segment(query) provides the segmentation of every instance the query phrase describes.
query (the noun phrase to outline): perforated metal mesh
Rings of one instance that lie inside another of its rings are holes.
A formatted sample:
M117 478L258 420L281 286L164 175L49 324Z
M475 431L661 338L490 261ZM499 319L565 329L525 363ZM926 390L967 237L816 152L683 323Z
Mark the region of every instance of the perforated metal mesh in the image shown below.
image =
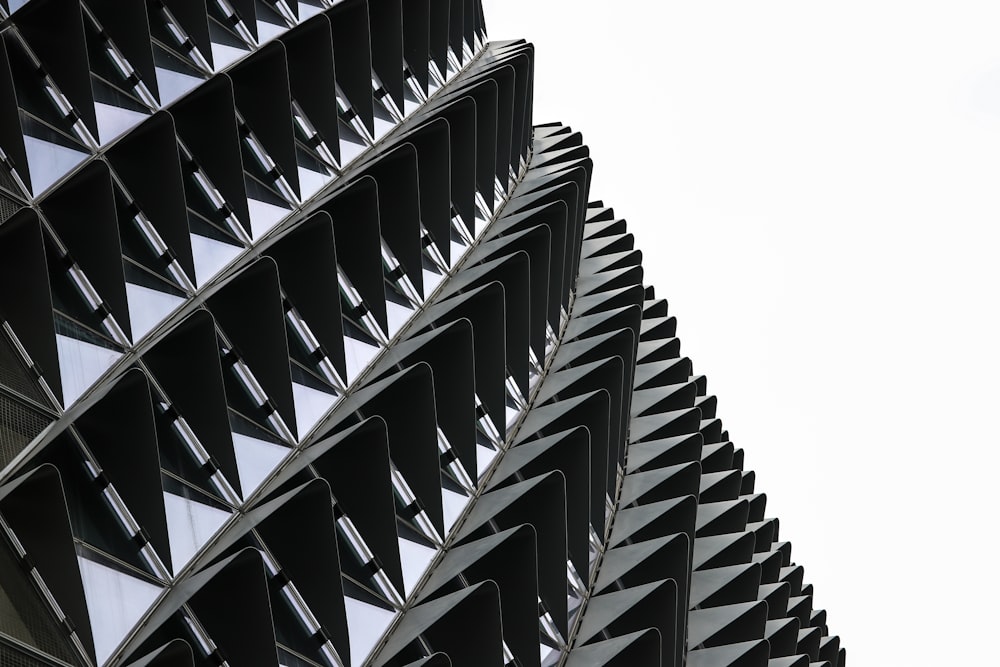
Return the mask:
M47 667L47 663L41 661L14 650L5 646L0 646L0 667Z
M20 452L52 421L42 413L29 407L0 390L0 465L6 466Z
M12 647L0 643L0 667L49 667L56 664L40 660Z
M21 204L15 200L1 193L0 194L0 223L1 223L9 218L21 208Z
M6 219L19 209L23 204L10 196L5 192L0 191L0 222ZM0 167L0 187L14 193L20 192L19 188L9 172L6 168Z
M23 363L10 341L4 336L0 335L0 384L36 401L44 402L44 398L37 383Z
M72 664L76 664L67 637L50 612L46 609L24 571L19 567L7 544L0 544L0 634L11 637ZM0 643L0 666L31 665L42 665L46 664L8 646Z

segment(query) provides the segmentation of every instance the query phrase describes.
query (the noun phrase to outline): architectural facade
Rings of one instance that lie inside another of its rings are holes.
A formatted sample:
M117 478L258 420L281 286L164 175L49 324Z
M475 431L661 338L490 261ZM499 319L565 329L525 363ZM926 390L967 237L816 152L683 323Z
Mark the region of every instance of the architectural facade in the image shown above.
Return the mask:
M613 210L587 198L592 164L580 135L559 124L535 125L532 113L532 44L489 41L477 0L0 0L0 666L293 667L367 665L842 667L846 660L774 520L716 413L716 399L680 349L674 316L643 279L642 256Z

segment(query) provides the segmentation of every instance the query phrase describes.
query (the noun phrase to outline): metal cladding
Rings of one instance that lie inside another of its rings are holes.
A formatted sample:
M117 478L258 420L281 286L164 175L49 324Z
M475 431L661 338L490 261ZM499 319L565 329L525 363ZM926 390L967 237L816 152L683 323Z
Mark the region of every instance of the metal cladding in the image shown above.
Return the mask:
M675 320L643 279L641 256L621 219L588 195L592 164L580 135L561 125L532 125L533 47L522 41L488 44L478 0L147 0L0 0L0 534L0 664L159 667L409 665L843 666L846 659L779 531L716 413L716 401L680 350Z

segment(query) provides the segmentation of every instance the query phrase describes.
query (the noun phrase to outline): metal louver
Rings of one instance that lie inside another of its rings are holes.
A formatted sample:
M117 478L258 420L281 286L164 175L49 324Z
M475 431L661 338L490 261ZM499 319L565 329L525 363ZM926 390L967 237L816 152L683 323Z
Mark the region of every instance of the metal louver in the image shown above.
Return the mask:
M478 0L147 0L0 0L0 586L0 664L158 667L412 665L843 667L846 658L772 518L715 412L716 401L680 350L675 320L643 280L642 258L622 220L588 195L592 164L580 135L561 125L532 125L533 46L522 41L488 43Z

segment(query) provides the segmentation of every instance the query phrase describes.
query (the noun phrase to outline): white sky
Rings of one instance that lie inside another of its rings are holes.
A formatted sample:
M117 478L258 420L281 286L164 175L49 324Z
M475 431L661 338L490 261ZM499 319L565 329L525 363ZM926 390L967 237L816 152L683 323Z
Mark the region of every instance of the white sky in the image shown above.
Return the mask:
M491 39L525 37L536 46L535 122L560 121L582 131L596 164L591 199L601 198L626 220L644 254L646 278L678 318L682 349L719 397L720 415L768 498L768 515L780 517L781 533L816 589L815 606L827 609L831 632L840 635L851 666L988 664L997 654L993 643L999 598L997 480L1000 446L993 421L1000 401L1000 317L997 305L1000 191L1000 2L777 1L631 2L484 0Z

